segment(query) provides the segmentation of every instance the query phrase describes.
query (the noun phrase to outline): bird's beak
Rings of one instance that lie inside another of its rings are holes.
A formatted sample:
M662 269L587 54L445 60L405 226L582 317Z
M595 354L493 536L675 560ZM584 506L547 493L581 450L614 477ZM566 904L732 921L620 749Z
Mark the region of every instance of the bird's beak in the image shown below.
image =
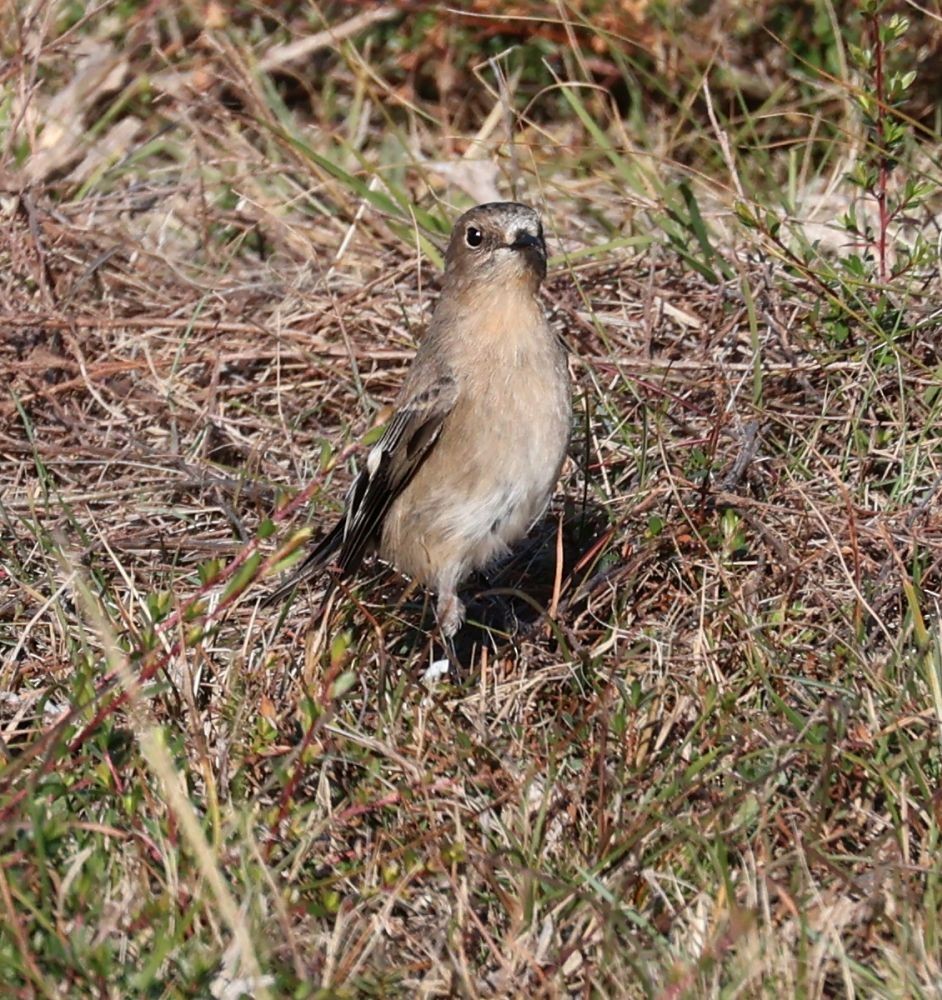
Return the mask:
M511 249L518 250L523 250L529 248L537 248L541 254L545 256L546 251L545 242L541 236L532 234L524 230L520 230L515 234L514 241L509 245Z

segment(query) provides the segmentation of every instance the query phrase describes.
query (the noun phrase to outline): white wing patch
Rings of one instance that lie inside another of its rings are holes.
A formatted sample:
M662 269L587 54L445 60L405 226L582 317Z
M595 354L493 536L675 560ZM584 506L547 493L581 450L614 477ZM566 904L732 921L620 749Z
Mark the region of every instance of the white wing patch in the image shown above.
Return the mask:
M374 446L369 452L366 463L366 469L371 477L375 475L379 467L382 460L384 450L381 443Z

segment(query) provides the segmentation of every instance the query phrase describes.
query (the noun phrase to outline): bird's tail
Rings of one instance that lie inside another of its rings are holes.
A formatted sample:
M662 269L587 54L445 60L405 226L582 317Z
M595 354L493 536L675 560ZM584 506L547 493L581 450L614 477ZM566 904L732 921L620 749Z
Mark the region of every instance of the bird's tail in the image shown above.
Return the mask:
M339 549L343 540L344 522L342 518L334 527L315 547L306 558L288 578L287 580L262 599L263 607L282 602L286 598L302 583L317 576L326 568L335 552Z

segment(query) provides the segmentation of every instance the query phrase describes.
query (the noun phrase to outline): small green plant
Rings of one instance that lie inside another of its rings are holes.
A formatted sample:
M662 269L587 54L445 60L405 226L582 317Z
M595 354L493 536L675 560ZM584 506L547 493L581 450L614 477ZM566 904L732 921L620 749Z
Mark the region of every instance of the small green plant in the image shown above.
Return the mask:
M859 219L853 205L839 221L863 253L852 253L844 259L845 272L853 280L865 280L873 269L880 284L885 286L896 278L927 262L931 249L927 241L919 236L909 246L899 235L900 229L926 200L933 189L931 185L915 177L898 178L898 168L912 137L911 125L901 110L916 79L916 70L897 68L899 44L910 28L909 18L897 13L887 14L887 0L864 0L860 9L862 28L858 44L848 44L848 51L862 82L854 96L866 133L866 149L846 176L848 181L876 203L876 225Z
M906 64L907 50L903 41L911 25L908 17L890 12L888 0L861 0L856 17L846 31L846 49L856 82L847 84L858 113L864 140L844 178L857 194L836 222L850 238L843 253L824 255L818 242L809 241L800 226L783 231L778 213L765 206L739 201L734 208L739 219L748 229L761 231L803 281L810 281L821 293L812 316L813 327L823 332L829 347L856 347L881 342L888 348L912 330L904 304L906 295L937 266L937 250L925 232L918 214L938 188L918 169L917 125L903 110L914 89L918 74ZM895 351L891 349L877 360L892 363ZM860 340L857 333L864 328L874 336Z

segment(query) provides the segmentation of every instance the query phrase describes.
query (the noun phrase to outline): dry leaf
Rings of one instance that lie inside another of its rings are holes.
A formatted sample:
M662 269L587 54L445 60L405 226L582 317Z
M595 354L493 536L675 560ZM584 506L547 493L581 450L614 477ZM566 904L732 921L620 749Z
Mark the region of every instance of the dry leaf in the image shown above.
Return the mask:
M114 92L122 85L129 68L127 59L117 53L112 45L89 40L80 45L75 75L71 81L51 99L42 112L43 128L36 146L25 167L26 176L33 183L40 182L77 160L82 154L88 139L85 126L85 119L89 108L104 95Z

